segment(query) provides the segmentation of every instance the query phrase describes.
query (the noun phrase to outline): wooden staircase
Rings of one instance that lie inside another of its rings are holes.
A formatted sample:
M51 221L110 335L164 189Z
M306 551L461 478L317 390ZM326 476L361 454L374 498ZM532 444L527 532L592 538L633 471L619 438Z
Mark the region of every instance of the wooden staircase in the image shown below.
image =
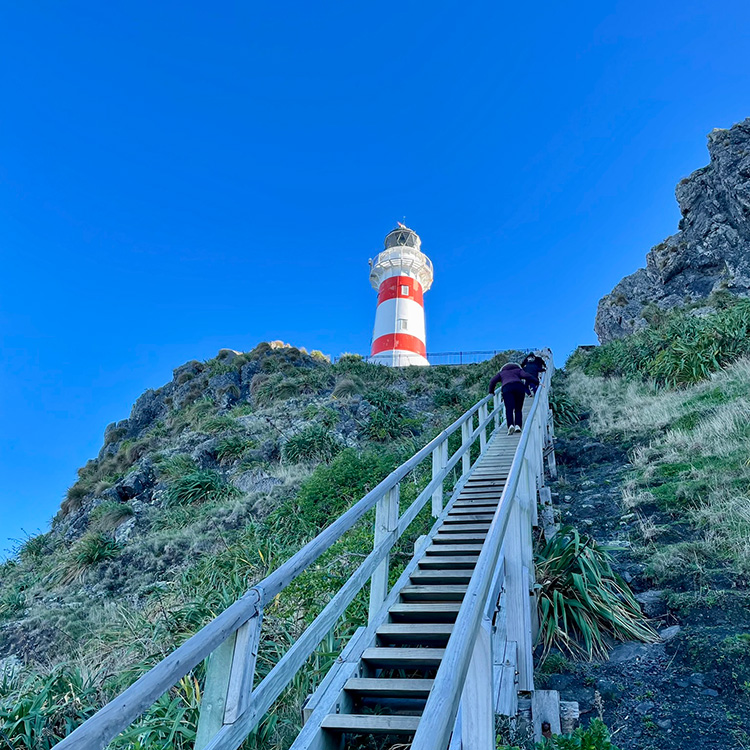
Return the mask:
M355 676L346 681L336 703L336 713L327 714L321 725L324 736L319 746L327 750L358 747L367 735L390 735L393 742L408 742L415 732L474 568L502 494L521 434L495 436L484 454L477 462L429 547L425 549L408 584L401 589L398 602L389 608L387 621L377 629L375 644L363 651Z

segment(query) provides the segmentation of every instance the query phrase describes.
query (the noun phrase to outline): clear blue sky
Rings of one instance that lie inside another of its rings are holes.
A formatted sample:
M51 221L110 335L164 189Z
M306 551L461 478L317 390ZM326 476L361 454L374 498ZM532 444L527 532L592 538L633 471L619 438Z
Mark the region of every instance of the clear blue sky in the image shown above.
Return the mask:
M550 344L561 361L576 344L592 343L596 303L623 275L643 264L645 251L675 230L679 216L672 190L679 179L708 162L704 135L750 115L750 6L745 2L640 1L560 3L436 2L320 3L36 2L4 3L0 33L0 551L23 533L45 529L80 464L98 452L106 423L125 417L140 392L167 382L174 367L191 358L211 358L221 346L247 350L261 340L278 339L331 353L368 350L376 298L368 283L367 259L379 251L383 237L402 216L419 233L436 269L434 286L426 297L429 351Z

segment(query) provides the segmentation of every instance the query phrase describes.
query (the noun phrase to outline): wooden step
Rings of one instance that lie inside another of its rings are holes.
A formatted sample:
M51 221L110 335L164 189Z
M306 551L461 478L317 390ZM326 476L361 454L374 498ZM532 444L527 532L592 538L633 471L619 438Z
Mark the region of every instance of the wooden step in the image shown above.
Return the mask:
M414 735L418 726L420 717L415 716L382 715L370 714L330 714L323 719L321 727L328 732L359 734L379 734Z
M481 544L484 542L485 534L479 533L446 534L438 532L433 539L433 543L438 545L443 544L455 544L460 543L477 544Z
M402 588L400 594L402 601L406 602L417 601L431 601L435 602L444 601L461 601L466 591L466 585L442 584L444 585L407 585Z
M498 503L489 501L491 502L471 502L458 506L454 505L451 509L449 513L450 516L463 516L478 513L495 513Z
M344 690L355 695L394 698L415 698L419 699L427 697L433 685L433 679L399 679L377 678L351 678L344 684Z
M483 546L483 543L460 543L450 544L446 542L428 547L424 553L428 556L440 557L442 556L465 555L479 555ZM452 537L454 540L458 534Z
M454 622L460 608L460 602L443 602L439 603L402 603L393 605L388 612L393 622L414 622L425 623L429 622L450 623Z
M444 654L445 649L441 648L373 647L364 650L361 659L373 668L410 669L427 669L439 666Z
M460 524L470 522L478 523L481 522L487 522L492 520L494 516L494 512L490 512L486 513L462 514L453 515L452 513L447 516L443 524ZM438 533L442 533L442 529L438 532Z
M447 643L453 628L453 623L389 623L380 626L377 630L377 635L381 643L398 645L417 644L424 646L433 646L444 647Z
M471 533L486 534L490 525L490 521L483 523L463 522L455 524L443 525L440 530L440 533L445 534L462 534Z
M420 569L442 568L445 569L474 569L478 558L476 555L452 555L450 556L424 556L418 565Z
M410 580L413 584L418 585L447 584L468 584L472 574L473 570L449 569L441 570L420 570L414 573L410 576Z

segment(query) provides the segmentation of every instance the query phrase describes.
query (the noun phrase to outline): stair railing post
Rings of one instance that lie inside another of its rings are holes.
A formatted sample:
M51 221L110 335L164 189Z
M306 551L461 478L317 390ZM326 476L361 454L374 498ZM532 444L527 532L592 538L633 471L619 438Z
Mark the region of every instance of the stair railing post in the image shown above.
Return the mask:
M533 544L532 525L537 512L537 492L535 475L530 457L524 460L522 473L519 484L522 517L521 524L521 545L524 574L526 584L528 620L525 627L529 630L529 648L532 649L538 630L538 615L536 607L536 594L534 589L535 579L535 570L533 556ZM533 665L533 656L529 656Z
M485 616L478 631L461 698L461 747L470 750L494 750L495 746L492 671L492 659L490 641L490 621Z
M480 436L480 453L484 453L486 447L487 439L486 432L487 428L486 425L481 429ZM483 403L479 410L479 424L482 424L488 416L488 411L487 404Z
M391 534L395 533L398 526L400 490L400 484L396 484L382 497L377 501L374 534L374 548L377 549ZM390 553L378 565L372 575L369 608L369 621L371 622L382 606L388 592L388 586Z
M494 422L495 430L499 429L502 420L501 416L501 412L500 408L501 400L500 394L496 392L493 396L493 400Z
M202 750L220 729L223 725L234 723L246 710L252 693L262 620L262 611L244 624L211 653L208 659L205 685L202 696L196 737L194 746L195 750Z
M462 448L468 445L470 441L470 437L473 430L473 415L472 415L464 421L461 426ZM471 449L469 445L466 449L462 456L462 476L464 476L471 470Z
M505 535L503 552L505 563L505 570L507 613L506 627L507 631L507 640L517 644L518 690L523 691L533 690L533 643L531 642L529 580L528 568L524 563L525 554L522 527L525 521L522 505L521 489L520 485L513 498L507 530Z
M447 464L447 437L432 452L432 479L435 480L445 468ZM441 482L432 495L432 516L437 518L443 510L443 482Z
M557 479L558 475L554 450L554 415L551 408L548 405L547 414L547 439L545 447L545 451L547 459L547 466L550 477L553 481Z

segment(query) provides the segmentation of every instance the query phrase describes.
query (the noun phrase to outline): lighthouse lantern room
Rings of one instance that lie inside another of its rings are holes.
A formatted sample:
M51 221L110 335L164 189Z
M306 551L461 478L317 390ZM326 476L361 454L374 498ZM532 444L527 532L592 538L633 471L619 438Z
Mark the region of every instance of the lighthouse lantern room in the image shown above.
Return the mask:
M430 289L433 279L433 268L431 260L421 251L421 240L415 232L399 222L397 227L386 236L384 249L370 263L370 282L378 292L378 300L371 352L371 360L391 366L429 365L426 355L426 339L423 294Z

